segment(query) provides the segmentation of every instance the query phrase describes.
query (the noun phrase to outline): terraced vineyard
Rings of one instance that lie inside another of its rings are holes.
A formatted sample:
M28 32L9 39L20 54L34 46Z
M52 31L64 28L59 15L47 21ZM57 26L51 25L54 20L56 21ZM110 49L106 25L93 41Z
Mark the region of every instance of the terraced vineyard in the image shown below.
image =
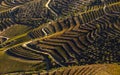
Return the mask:
M120 75L120 65L119 67L120 61L120 0L108 0L110 1L104 0L1 0L0 3L0 75L37 75Z

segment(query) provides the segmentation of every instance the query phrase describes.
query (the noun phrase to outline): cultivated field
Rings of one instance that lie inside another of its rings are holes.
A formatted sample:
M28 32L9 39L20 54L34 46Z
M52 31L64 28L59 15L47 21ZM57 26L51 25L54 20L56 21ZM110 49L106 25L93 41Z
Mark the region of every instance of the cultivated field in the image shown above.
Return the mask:
M120 0L108 0L110 1L104 0L1 0L0 3L0 75L56 75L120 75L120 20Z

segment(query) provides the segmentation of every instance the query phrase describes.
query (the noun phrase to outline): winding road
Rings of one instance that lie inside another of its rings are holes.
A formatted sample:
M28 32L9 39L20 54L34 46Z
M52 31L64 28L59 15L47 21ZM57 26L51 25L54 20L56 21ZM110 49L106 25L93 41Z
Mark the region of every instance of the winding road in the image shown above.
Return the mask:
M45 6L54 14L57 16L59 15L49 7L49 5L52 0L48 0L48 1Z

